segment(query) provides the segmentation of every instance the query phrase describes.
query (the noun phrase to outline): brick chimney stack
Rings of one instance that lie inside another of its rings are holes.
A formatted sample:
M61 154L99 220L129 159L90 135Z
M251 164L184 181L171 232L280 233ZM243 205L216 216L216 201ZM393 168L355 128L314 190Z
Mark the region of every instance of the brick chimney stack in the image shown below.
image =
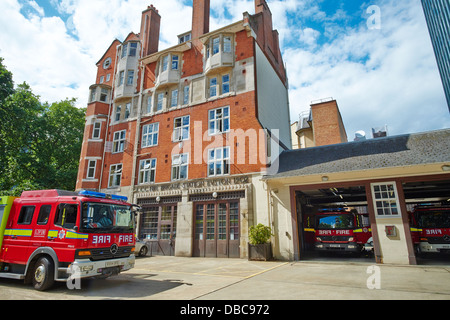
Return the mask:
M156 9L153 5L149 5L147 9L142 12L140 37L142 41L143 53L144 57L153 53L158 52L159 41L160 27L160 23L161 17Z
M200 36L209 32L210 14L210 0L193 0L193 5L192 28L192 34L191 32L192 39L198 39Z

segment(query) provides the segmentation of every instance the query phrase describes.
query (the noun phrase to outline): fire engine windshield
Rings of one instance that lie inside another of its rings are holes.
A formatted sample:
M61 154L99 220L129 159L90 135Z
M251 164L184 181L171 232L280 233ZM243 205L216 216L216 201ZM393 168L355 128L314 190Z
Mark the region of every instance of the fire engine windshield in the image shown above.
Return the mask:
M415 214L417 214L417 220L420 227L425 228L450 228L450 210L441 211L419 211Z
M316 229L350 229L354 227L353 218L354 217L350 214L346 214L342 215L337 214L335 215L325 215L317 216L317 225Z
M133 232L134 228L134 215L130 206L93 202L84 202L82 205L82 219L81 228L83 232L97 232L114 233Z

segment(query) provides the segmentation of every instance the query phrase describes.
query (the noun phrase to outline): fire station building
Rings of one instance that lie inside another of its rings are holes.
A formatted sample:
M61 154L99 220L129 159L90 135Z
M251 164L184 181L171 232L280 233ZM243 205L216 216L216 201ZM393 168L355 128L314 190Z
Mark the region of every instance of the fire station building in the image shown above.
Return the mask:
M193 0L192 30L181 30L176 45L162 50L158 49L160 24L164 22L157 9L151 5L141 13L141 30L138 34L131 32L124 41L114 40L99 61L96 82L91 86L76 190L85 189L123 195L144 208L138 222L138 236L148 242L153 254L212 257L247 257L248 228L268 212L256 210L257 203L267 198L262 179L272 159L291 147L287 76L280 50L277 31L273 29L271 12L265 0L255 0L255 14L243 13L243 19L214 31L209 30L210 0ZM263 197L255 196L261 190Z
M255 0L255 14L243 13L242 20L213 31L209 30L210 0L193 0L192 30L181 30L176 45L162 50L158 49L161 18L156 8L150 6L141 13L141 28L139 33L130 33L124 41L114 40L97 63L97 79L90 89L85 129L76 188L124 195L144 209L138 219L137 236L148 243L152 254L186 256L248 258L248 235L250 226L262 223L271 227L273 235L271 241L274 258L286 260L303 260L312 255L307 233L310 228L309 215L324 207L347 207L367 216L364 228L372 231L374 259L377 263L416 264L417 260L411 235L408 214L417 204L449 202L450 194L450 130L445 130L349 142L335 101L322 101L311 106L311 115L295 129L301 149L291 150L291 130L289 114L288 82L279 44L277 31L273 29L271 12L265 0Z

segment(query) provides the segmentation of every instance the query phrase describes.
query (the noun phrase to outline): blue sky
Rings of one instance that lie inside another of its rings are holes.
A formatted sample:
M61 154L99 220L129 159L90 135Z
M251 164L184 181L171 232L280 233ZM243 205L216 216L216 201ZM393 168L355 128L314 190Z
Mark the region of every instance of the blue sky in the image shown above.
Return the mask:
M273 16L274 26L279 32L283 58L287 68L290 88L289 92L292 122L296 121L300 112L308 110L311 101L331 97L337 100L350 142L358 130L365 130L370 138L371 128L387 124L390 135L450 128L450 118L423 13L419 0L318 0L267 0ZM13 74L16 83L28 82L43 101L54 101L73 97L78 98L78 106L86 106L89 87L95 80L96 68L95 64L115 38L123 40L130 31L139 32L140 12L152 3L162 16L161 27L160 50L176 44L178 34L190 30L193 0L0 0L0 55ZM254 13L254 0L211 0L211 30L241 20L243 12ZM379 28L370 29L367 23L374 15L366 10L372 6L378 8Z

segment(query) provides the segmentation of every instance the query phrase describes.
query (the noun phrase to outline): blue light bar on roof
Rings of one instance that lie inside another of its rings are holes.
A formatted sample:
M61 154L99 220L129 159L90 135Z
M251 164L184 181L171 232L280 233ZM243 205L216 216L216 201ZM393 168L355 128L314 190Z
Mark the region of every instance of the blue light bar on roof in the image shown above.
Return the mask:
M100 192L93 191L87 190L81 190L79 193L80 196L93 197L107 199L112 199L114 200L125 201L125 202L129 199L125 196L115 195L107 194Z
M129 199L125 196L115 195L109 195L112 197L110 198L114 200L125 201L125 202Z
M320 212L349 212L344 208L324 208L322 209L317 210Z

